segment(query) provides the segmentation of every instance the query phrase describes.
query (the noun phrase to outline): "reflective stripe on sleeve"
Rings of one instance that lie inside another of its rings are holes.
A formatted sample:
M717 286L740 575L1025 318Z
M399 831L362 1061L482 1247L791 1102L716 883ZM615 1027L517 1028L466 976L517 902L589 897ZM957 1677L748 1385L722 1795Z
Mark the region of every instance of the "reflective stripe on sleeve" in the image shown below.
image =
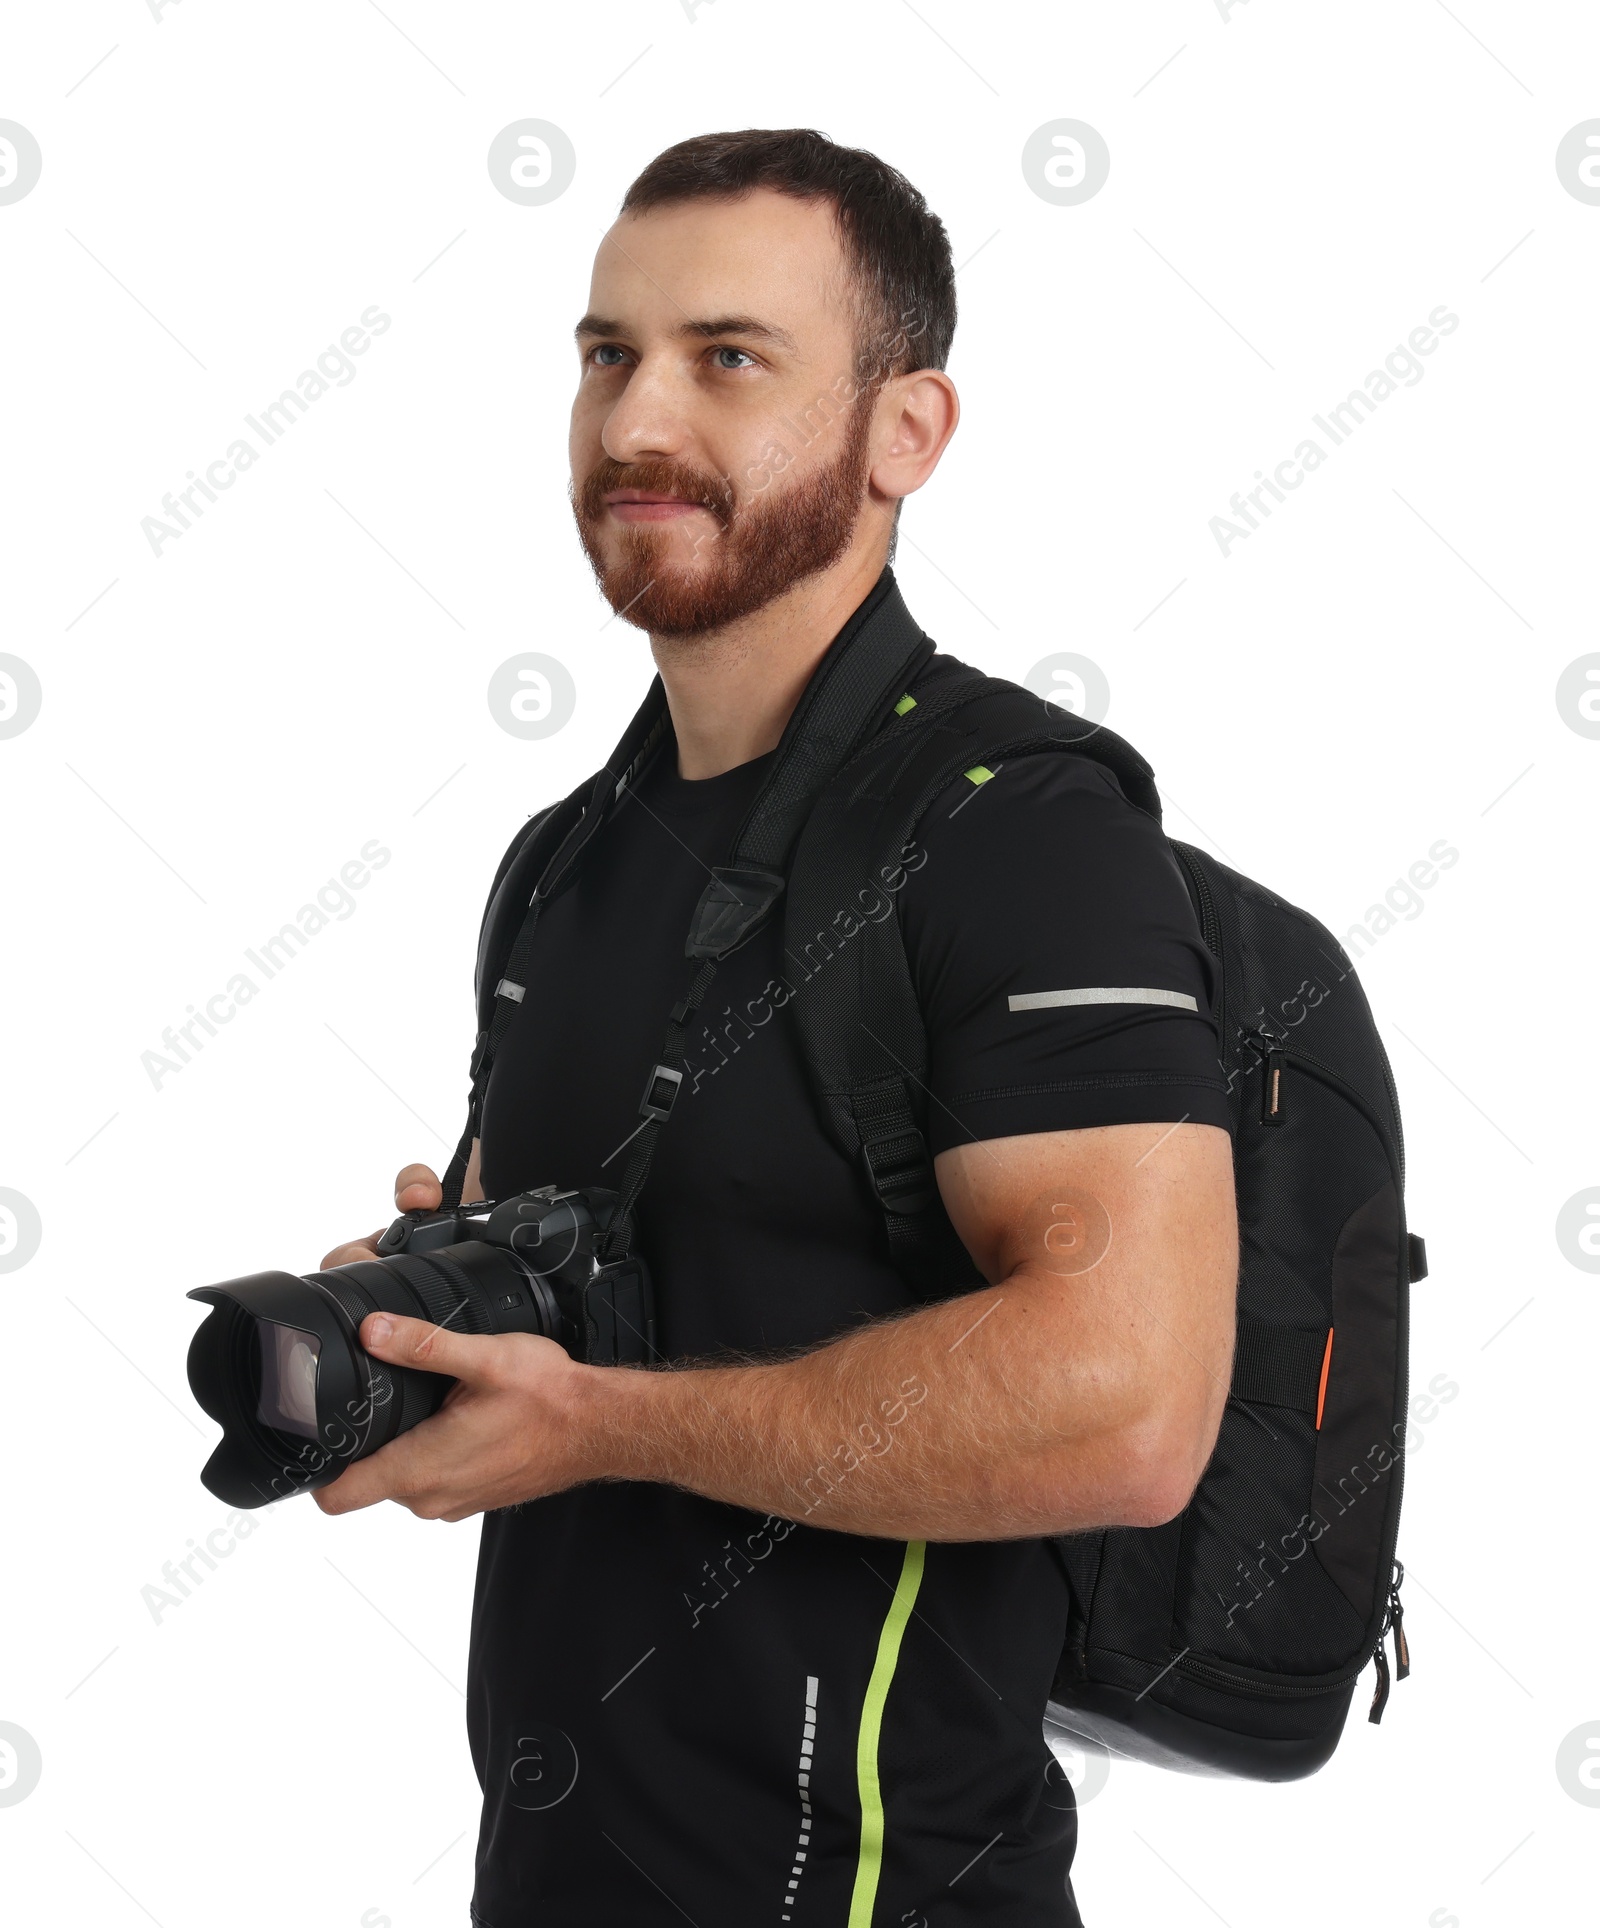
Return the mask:
M1190 994L1149 987L1083 987L1013 995L1008 998L1008 1011L1017 1012L1058 1007L1121 1004L1145 1004L1171 1007L1193 1012L1199 1011L1196 999Z

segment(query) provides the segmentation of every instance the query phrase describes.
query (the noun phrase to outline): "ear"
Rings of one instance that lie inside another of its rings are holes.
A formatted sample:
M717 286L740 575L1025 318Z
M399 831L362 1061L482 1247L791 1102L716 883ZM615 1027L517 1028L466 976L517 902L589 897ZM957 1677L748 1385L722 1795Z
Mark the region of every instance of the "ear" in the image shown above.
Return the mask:
M924 369L890 379L876 402L875 433L886 438L868 473L871 488L882 497L893 502L916 491L930 478L959 423L959 398L952 380L941 370Z

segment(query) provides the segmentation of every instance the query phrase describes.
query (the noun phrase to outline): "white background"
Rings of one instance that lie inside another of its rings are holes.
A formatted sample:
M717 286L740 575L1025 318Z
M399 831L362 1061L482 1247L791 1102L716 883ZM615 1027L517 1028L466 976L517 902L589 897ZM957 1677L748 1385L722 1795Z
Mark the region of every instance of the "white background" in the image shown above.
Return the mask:
M1433 1276L1415 1292L1412 1382L1457 1381L1409 1464L1401 1542L1414 1672L1371 1728L1364 1680L1333 1763L1291 1787L1199 1781L1120 1763L1084 1813L1075 1882L1088 1923L1434 1925L1575 1921L1590 1905L1599 1814L1557 1783L1558 1742L1599 1715L1592 1462L1597 1280L1557 1249L1557 1210L1600 1176L1592 1113L1596 743L1557 713L1557 675L1593 649L1596 208L1562 189L1556 143L1600 108L1600 19L1569 5L1163 0L1123 8L730 0L621 0L603 9L384 2L81 1L10 11L0 31L0 105L43 149L39 186L0 213L6 616L0 642L42 680L39 720L0 747L7 924L0 1179L40 1210L39 1254L0 1280L6 1499L0 1715L39 1743L40 1784L0 1814L4 1906L17 1921L421 1928L465 1922L477 1804L461 1701L476 1526L425 1525L389 1506L334 1523L303 1500L281 1506L159 1624L141 1593L224 1516L197 1481L213 1432L187 1394L188 1287L272 1264L300 1268L385 1220L398 1165L448 1157L463 1107L476 924L496 861L523 819L597 765L648 682L645 643L598 600L566 506L565 429L591 258L628 182L663 145L716 127L812 125L900 166L949 226L959 272L961 428L935 479L905 510L897 571L911 610L946 650L1013 677L1058 649L1088 654L1110 678L1110 717L1162 779L1170 825L1345 932L1441 837L1461 856L1359 965L1394 1061L1408 1137L1411 1223L1427 1236ZM202 520L155 557L139 526L374 302L393 327ZM1207 526L1441 303L1460 327L1257 533L1222 555ZM155 1089L140 1060L374 837L393 861L201 1054ZM578 685L575 720L541 743L499 729L485 700L493 669L528 648L558 656ZM578 151L574 185L534 209L496 193L484 162L495 132L525 116L554 120ZM1080 207L1050 205L1022 177L1026 137L1062 116L1089 121L1110 144L1109 183Z

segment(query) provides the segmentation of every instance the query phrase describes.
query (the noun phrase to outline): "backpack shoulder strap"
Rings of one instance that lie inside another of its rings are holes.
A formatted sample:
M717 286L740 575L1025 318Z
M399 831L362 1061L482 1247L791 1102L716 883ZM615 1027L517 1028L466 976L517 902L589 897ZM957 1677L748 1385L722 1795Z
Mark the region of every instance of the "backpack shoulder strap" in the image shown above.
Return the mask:
M963 772L986 781L989 765L1010 756L1049 750L1092 757L1113 772L1130 801L1160 821L1160 800L1150 767L1124 739L1014 685L959 664L909 691L912 703L845 766L816 802L799 840L789 875L784 945L797 977L790 1005L809 1076L829 1131L862 1174L883 1212L891 1259L916 1290L933 1297L979 1281L940 1201L926 1138L928 1050L897 917L883 910L922 863L915 840L918 823L936 796Z
M480 924L474 979L477 1028L470 1062L467 1118L461 1138L441 1181L445 1204L458 1205L474 1140L479 1132L496 988L506 982L508 959L520 926L536 896L536 888L555 852L583 815L583 804L595 781L590 778L569 796L532 816L520 829L499 863Z
M534 814L523 824L499 863L481 919L474 979L474 992L481 1026L486 1011L485 983L498 980L516 930L510 913L524 908L531 898L538 879L575 815L581 815L583 802L593 781L590 777L578 791Z
M533 931L540 908L603 821L612 803L637 777L670 728L663 690L657 678L606 764L561 801L534 815L519 831L498 866L481 921L474 981L477 1027L469 1068L468 1115L459 1143L441 1182L446 1207L458 1205L474 1140L480 1129L482 1103L493 1050L521 996Z

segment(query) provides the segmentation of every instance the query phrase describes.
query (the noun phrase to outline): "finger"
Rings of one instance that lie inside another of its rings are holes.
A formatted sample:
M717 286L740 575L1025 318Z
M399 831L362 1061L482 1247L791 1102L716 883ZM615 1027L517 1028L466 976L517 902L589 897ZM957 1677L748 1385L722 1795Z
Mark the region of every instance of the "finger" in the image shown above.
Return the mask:
M362 1323L359 1334L366 1351L387 1363L443 1374L471 1383L485 1378L498 1342L489 1337L457 1333L434 1323L380 1312L369 1315Z
M401 1211L438 1209L442 1204L442 1187L439 1179L432 1169L423 1164L412 1164L402 1169L395 1180L395 1205Z
M322 1511L335 1515L363 1509L386 1500L396 1501L423 1518L443 1518L449 1501L445 1500L435 1441L435 1420L430 1420L400 1436L371 1456L351 1464L338 1479L312 1494Z
M340 1515L374 1505L391 1496L386 1469L375 1470L382 1453L349 1467L337 1480L312 1491L312 1498L320 1510L329 1515Z
M349 1466L338 1479L314 1491L312 1496L323 1513L337 1515L360 1510L393 1498L404 1503L408 1494L417 1490L425 1469L418 1463L415 1433L407 1433L376 1453Z
M324 1270L360 1260L377 1259L376 1243L381 1234L381 1228L363 1241L350 1242L335 1248L322 1259L320 1269Z

